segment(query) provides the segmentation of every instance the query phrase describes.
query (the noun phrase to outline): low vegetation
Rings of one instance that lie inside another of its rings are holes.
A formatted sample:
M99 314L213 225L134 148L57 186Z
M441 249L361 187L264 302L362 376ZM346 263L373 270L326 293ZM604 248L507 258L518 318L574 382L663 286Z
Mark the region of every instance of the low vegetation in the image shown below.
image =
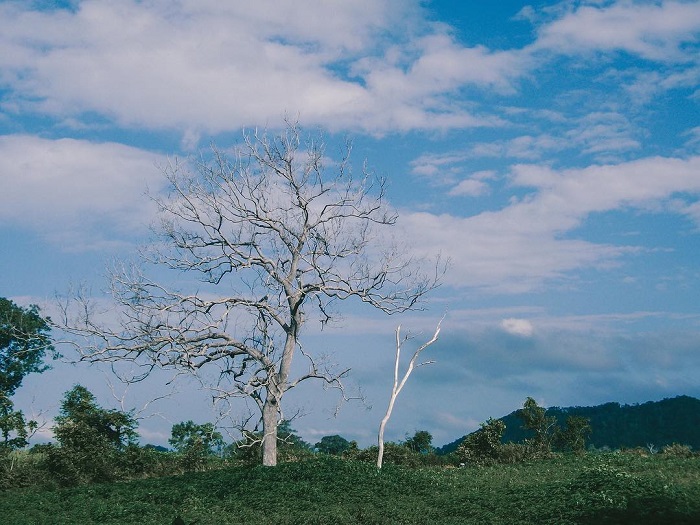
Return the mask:
M661 454L643 456L638 454L560 454L548 459L517 464L459 468L429 467L414 468L392 465L388 459L381 472L371 463L324 455L271 468L248 465L162 478L49 490L37 488L0 492L0 513L5 524L148 524L195 523L202 525L249 524L468 524L472 523L537 524L673 523L682 525L700 522L700 457L685 458Z

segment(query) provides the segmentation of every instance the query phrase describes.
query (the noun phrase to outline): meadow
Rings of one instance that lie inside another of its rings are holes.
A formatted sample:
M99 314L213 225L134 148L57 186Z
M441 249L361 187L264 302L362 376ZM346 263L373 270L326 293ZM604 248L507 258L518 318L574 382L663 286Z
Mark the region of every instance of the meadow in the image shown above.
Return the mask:
M0 491L0 521L5 525L117 524L162 525L290 524L603 524L624 523L647 524L700 524L700 458L618 453L591 453L579 456L562 454L548 459L508 465L501 464L483 467L404 467L388 464L381 470L369 463L325 456L268 467L243 465L176 476L62 488L50 485Z

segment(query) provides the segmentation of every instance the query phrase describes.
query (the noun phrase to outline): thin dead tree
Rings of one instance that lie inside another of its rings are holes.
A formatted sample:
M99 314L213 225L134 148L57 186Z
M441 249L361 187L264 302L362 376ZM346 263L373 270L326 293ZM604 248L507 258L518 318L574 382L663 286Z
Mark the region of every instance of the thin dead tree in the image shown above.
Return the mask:
M403 377L399 381L399 373L401 350L404 343L411 338L408 336L401 336L401 325L398 326L395 333L396 337L396 350L394 372L394 378L391 395L386 413L380 424L378 434L378 447L377 468L382 469L384 450L384 434L386 426L392 414L395 402L398 396L415 367L433 363L433 361L426 361L417 365L416 363L422 351L437 341L441 328L442 318L437 326L432 338L416 349L411 358Z
M282 418L281 403L285 393L306 380L315 379L342 390L342 380L349 370L339 371L300 346L301 327L312 318L324 325L336 317L338 302L355 299L390 315L419 307L422 296L437 286L444 269L439 260L427 273L395 243L389 242L386 228L394 225L398 217L386 206L385 181L363 168L362 178L353 178L349 162L350 146L347 142L339 161L327 164L323 140L303 139L298 124L289 123L281 134L244 133L243 143L229 155L213 146L211 157L189 162L174 162L163 169L170 189L169 196L156 199L161 219L155 230L159 237L142 255L142 264L117 268L111 275L111 293L121 317L116 324L100 323L89 302L75 296L65 302L62 329L82 339L78 347L82 361L130 361L145 367L143 377L159 366L192 373L212 386L220 398L243 397L253 400L260 416L254 431L262 427L262 464L277 464L277 427ZM152 277L149 268L164 268L177 272L177 283ZM291 365L298 355L306 362L305 371Z

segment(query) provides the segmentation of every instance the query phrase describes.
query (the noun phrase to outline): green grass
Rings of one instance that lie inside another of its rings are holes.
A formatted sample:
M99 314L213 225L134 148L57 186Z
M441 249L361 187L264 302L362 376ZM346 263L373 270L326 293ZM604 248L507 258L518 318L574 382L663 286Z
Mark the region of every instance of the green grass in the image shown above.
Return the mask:
M371 464L327 458L284 464L274 468L242 467L164 478L51 490L23 489L0 492L0 522L5 525L116 524L170 525L178 514L189 524L196 521L198 525L259 524L519 524L700 523L700 458L641 457L623 454L557 458L524 464L455 469L433 468L411 469L387 465L379 472Z

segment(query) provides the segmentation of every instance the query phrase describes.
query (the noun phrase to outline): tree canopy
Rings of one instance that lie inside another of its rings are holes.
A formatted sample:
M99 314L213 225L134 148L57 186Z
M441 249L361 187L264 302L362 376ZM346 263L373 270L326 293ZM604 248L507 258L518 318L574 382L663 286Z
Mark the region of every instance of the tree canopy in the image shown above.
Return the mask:
M0 434L2 438L0 446L4 450L21 448L27 445L29 433L38 427L35 421L26 422L22 411L15 410L11 398L22 383L27 374L44 372L49 367L43 362L47 352L55 353L49 334L50 330L49 319L40 316L38 306L34 305L24 308L5 298L0 298Z
M4 298L0 298L0 395L11 397L19 387L27 374L42 372L48 368L44 361L47 352L53 352L54 350L49 334L50 330L50 320L39 315L39 306L33 305L26 308L17 305L11 300Z

